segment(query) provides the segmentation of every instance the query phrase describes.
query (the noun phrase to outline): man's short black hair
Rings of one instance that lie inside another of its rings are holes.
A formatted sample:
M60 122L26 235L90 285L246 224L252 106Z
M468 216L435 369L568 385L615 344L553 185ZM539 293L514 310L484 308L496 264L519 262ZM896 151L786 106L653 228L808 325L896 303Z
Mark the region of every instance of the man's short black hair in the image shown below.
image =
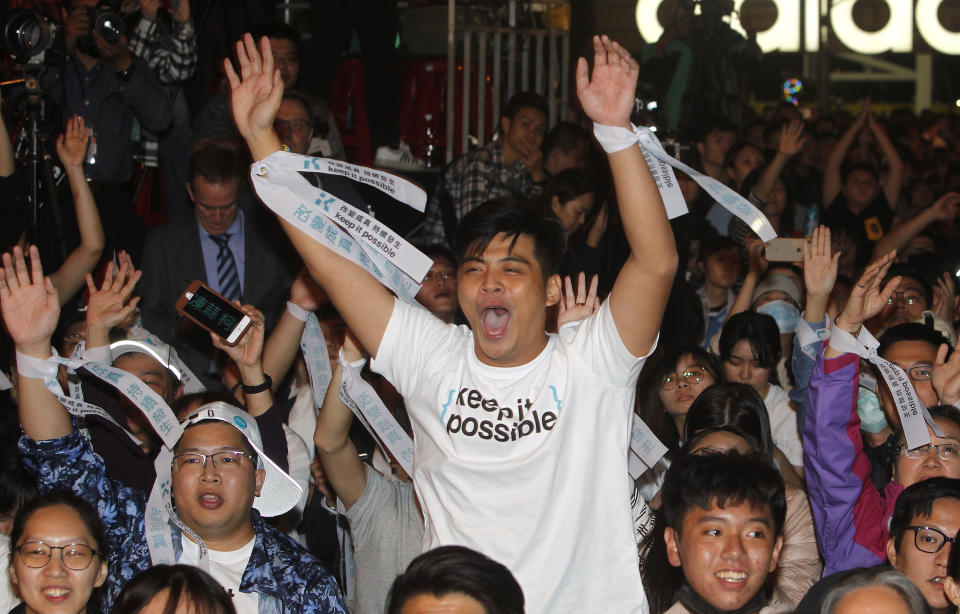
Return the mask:
M890 524L890 536L894 541L894 548L899 552L902 539L908 527L913 525L915 517L928 518L932 513L932 509L935 502L940 499L952 499L960 501L960 479L941 477L933 477L915 483L907 487L897 498Z
M298 55L302 55L302 39L300 34L296 29L289 25L281 22L277 22L264 25L251 30L251 34L256 42L264 36L274 39L285 39L293 42L296 47Z
M219 143L210 143L201 147L192 153L189 160L188 173L189 180L192 186L198 176L211 183L218 184L228 183L232 181L240 181L245 175L244 163L236 149Z
M542 148L545 156L549 154L553 149L558 149L564 153L569 153L578 147L582 143L590 143L590 135L586 130L577 124L569 121L560 121L545 135Z
M723 362L728 362L732 355L733 349L738 342L744 339L748 340L754 353L755 359L762 368L774 368L781 357L780 333L775 320L771 316L751 311L744 311L730 317L724 325L719 342L720 357ZM770 377L775 377L774 371Z
M725 118L719 117L713 117L702 120L696 135L696 143L700 143L705 142L707 136L713 132L730 132L737 136L739 132L737 126Z
M547 116L549 115L548 106L544 97L534 92L526 91L521 91L513 95L508 101L502 112L501 117L512 120L520 109L525 108L530 108L538 111Z
M678 456L671 465L666 475L661 494L662 505L661 510L667 525L679 533L686 515L694 506L708 511L715 506L722 508L744 504L760 509L769 509L774 521L775 536L782 535L786 512L785 489L784 482L777 469L762 456L755 454L743 455L733 451L721 454Z
M283 100L291 100L297 102L302 105L306 113L308 119L306 120L311 122L311 128L312 126L312 113L310 100L305 95L298 91L294 90L285 91L283 95Z
M562 225L556 219L546 219L518 199L504 198L487 201L468 213L460 223L456 243L457 265L462 264L466 258L481 255L493 239L501 233L512 239L511 250L522 234L533 239L535 255L545 278L558 273L560 262L566 247L566 236Z
M896 343L904 341L914 341L927 342L933 349L935 353L942 343L950 343L940 332L921 323L915 322L908 322L888 328L878 339L878 353L881 357L885 356L890 347Z
M474 599L482 605L486 614L524 614L524 597L522 589L510 571L503 565L477 552L463 546L443 546L424 553L413 560L404 572L394 580L387 599L387 614L400 614L406 601L416 596L426 594L441 597L453 593L459 593Z

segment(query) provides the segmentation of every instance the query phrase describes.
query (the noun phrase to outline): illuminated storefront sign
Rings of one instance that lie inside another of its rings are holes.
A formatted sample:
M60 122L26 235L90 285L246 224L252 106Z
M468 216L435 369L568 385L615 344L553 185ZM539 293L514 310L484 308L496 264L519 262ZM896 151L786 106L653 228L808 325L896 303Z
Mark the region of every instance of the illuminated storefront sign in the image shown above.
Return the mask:
M952 32L939 22L938 9L945 0L916 0L915 11L912 0L883 0L889 10L889 18L882 28L873 32L864 30L854 22L853 13L855 2L851 0L841 1L834 0L830 14L830 28L838 40L852 51L865 54L876 54L886 52L910 52L914 50L914 24L920 37L936 52L953 55L960 55L960 32ZM802 50L815 51L819 49L818 16L827 13L827 0L807 0L803 8L800 0L772 0L777 10L777 18L771 27L757 33L757 43L763 51L797 52ZM663 30L656 14L663 0L639 0L636 7L636 22L642 37L647 41L657 41ZM801 46L801 11L803 11L804 37L805 45ZM731 27L743 34L743 30L737 20L733 20ZM745 0L734 0L735 10L739 11Z

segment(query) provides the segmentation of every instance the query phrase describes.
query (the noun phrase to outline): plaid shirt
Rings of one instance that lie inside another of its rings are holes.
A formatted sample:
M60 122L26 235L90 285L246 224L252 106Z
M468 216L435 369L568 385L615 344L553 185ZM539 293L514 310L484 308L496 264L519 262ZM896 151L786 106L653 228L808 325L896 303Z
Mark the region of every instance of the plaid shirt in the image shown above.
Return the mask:
M147 19L142 17L129 36L128 43L131 52L145 61L164 86L183 82L193 77L197 64L197 44L196 33L191 20L184 23L173 22L172 32L168 25Z
M438 197L441 192L450 195L458 223L470 211L488 200L505 197L513 197L528 200L538 195L541 187L533 181L524 162L519 160L509 167L505 164L501 142L497 141L469 152L453 162L448 168L441 179L440 187L430 201L421 237L427 244L452 242L452 237L447 240L443 225Z
M145 530L146 494L106 477L103 459L94 453L89 441L75 431L59 439L36 441L23 435L19 444L23 466L36 478L39 492L44 493L56 488L66 488L81 496L96 508L106 527L109 572L101 602L103 612L109 612L125 584L152 565ZM251 509L251 520L255 533L254 546L240 582L240 591L259 593L259 614L301 613L346 614L337 583L318 560L287 536L265 524L257 510ZM182 552L180 531L170 523L175 555L179 558Z

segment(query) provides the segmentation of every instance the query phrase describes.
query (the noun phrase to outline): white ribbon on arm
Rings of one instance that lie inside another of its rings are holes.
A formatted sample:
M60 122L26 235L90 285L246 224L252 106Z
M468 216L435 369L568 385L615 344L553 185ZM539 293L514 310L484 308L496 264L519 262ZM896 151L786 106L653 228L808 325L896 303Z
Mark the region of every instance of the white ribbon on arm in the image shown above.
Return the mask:
M610 153L624 149L632 143L639 143L646 162L656 183L669 218L673 219L688 212L672 168L679 169L687 174L717 202L745 223L766 243L777 237L775 231L763 214L751 203L722 183L690 167L667 154L655 134L644 126L632 126L632 132L625 128L594 124L594 133L606 152Z
M342 368L342 381L339 391L340 399L354 414L367 429L401 466L409 476L413 477L413 441L402 428L371 386L361 376L362 367L366 363L366 359L351 363L345 360L341 350L339 361Z
M326 247L361 266L404 301L414 304L420 282L434 263L390 228L335 196L310 184L300 173L330 170L330 161L279 151L252 165L251 178L259 197L274 213ZM367 183L420 211L424 209L426 196L422 189L402 178L365 169L369 174ZM392 192L386 188L391 180L394 186Z
M371 386L361 377L360 372L366 360L351 364L343 359L341 349L342 382L338 392L341 400L354 414L360 422L379 444L386 447L408 474L412 477L412 440L400 426ZM332 373L324 337L315 314L309 313L300 345L305 359L313 393L315 406L320 408L332 378Z
M865 327L861 327L859 335L855 338L847 331L834 326L829 343L831 348L840 353L852 353L866 359L877 367L888 387L898 412L908 449L912 449L931 443L927 425L939 437L946 437L936 424L929 412L917 395L911 382L902 368L878 355L877 350L879 343Z
M183 433L181 425L165 400L134 374L98 362L61 358L52 347L52 356L48 359L40 359L17 353L17 370L23 376L43 380L46 388L55 396L71 415L82 417L95 415L119 428L139 446L140 441L103 409L78 398L63 395L57 378L58 364L75 370L82 367L123 394L143 413L164 444L153 465L157 476L145 509L145 533L153 564L176 564L176 559L167 518L191 537L198 545L198 566L206 571L209 566L207 550L199 536L179 519L173 506L171 495L171 475L172 449Z

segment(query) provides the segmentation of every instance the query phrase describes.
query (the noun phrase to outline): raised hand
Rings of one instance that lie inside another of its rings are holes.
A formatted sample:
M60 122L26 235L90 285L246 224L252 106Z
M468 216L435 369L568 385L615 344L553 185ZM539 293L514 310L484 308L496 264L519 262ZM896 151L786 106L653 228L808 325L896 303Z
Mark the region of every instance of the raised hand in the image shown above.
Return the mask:
M181 0L178 6L172 13L172 19L178 23L185 23L190 20L191 12L189 0Z
M948 272L944 272L942 276L938 278L933 286L933 299L932 312L952 325L955 320L956 311L960 303L960 297L957 298L954 277Z
M941 404L956 405L960 402L960 352L953 351L948 362L946 358L949 346L944 343L940 345L931 378L931 382L937 394Z
M801 151L803 143L804 125L802 120L796 119L784 125L781 131L780 140L778 151L784 155L791 156Z
M210 333L213 345L222 350L236 363L241 372L246 368L256 367L260 366L264 342L264 315L252 305L239 305L239 301L234 301L245 314L251 318L251 323L249 329L234 346L228 346L223 339L214 333Z
M598 275L592 275L589 291L587 291L585 274L581 271L578 276L577 292L574 293L571 278L567 275L564 279L564 297L559 303L558 319L557 324L558 328L567 323L583 320L597 311L600 307L600 301L597 297Z
M156 21L158 11L161 5L161 0L140 0L140 12L142 17L151 21Z
M882 281L894 260L896 252L891 251L879 259L871 263L853 286L850 295L842 312L836 318L836 326L854 335L858 334L863 322L879 314L900 283L901 277L897 276L891 279L885 286L881 287Z
M82 168L87 153L87 144L91 134L91 129L85 125L84 119L79 116L75 116L68 120L65 132L59 136L56 144L57 154L65 167L76 168Z
M593 74L591 78L587 60L581 57L578 61L576 72L576 86L578 98L585 113L596 123L609 126L630 127L630 116L635 102L639 65L624 47L604 36L593 36L594 58Z
M116 270L113 261L107 264L104 281L99 289L95 285L92 275L86 273L86 282L89 293L86 318L88 328L93 327L109 330L123 321L135 310L141 297L135 297L131 298L134 288L142 275L142 271L134 271L125 260Z
M3 253L0 274L0 310L9 333L18 351L31 356L46 358L50 356L50 339L57 325L60 312L60 305L57 292L49 278L44 276L37 246L30 246L29 253L31 267L27 268L22 248L14 247L11 253Z
M956 192L949 192L938 199L928 208L936 221L944 221L952 219L960 212L960 193Z
M803 264L804 282L808 298L814 296L827 298L832 290L837 278L840 252L831 255L831 238L829 228L821 225L815 229L811 237L803 246Z
M304 267L298 274L291 285L290 292L290 301L300 307L308 311L315 311L321 304L327 300L324 292L310 276Z
M228 57L224 61L225 70L231 89L231 99L233 116L239 132L246 140L259 139L273 133L273 124L276 113L282 99L283 86L279 70L275 69L269 39L265 36L261 39L259 52L252 36L248 33L244 35L243 40L236 43L237 56L240 67L240 77L235 71Z

